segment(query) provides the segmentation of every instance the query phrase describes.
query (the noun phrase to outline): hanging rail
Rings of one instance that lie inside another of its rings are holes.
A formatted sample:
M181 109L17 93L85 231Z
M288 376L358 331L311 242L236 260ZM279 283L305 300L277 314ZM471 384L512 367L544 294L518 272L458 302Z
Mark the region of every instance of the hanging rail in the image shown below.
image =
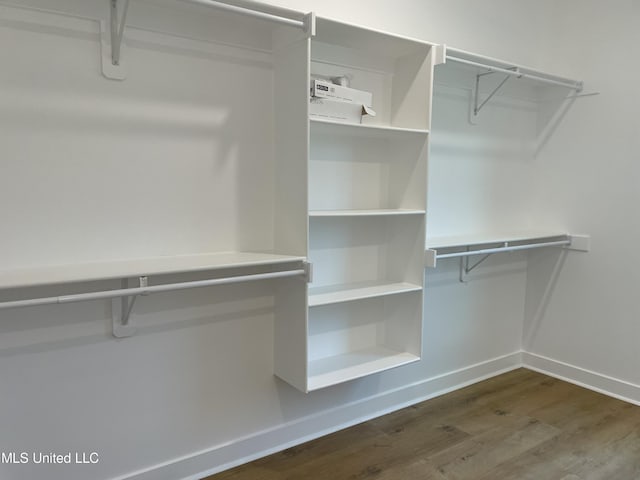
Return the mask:
M111 290L42 298L30 299L4 302L0 302L0 309L6 309L46 305L72 303L92 300L116 298L139 295L145 295L162 292L229 284L302 275L308 274L304 269L294 270L223 278L149 286L144 285L139 287L115 289ZM139 277L143 279L147 277Z
M280 24L307 30L309 24L304 20L298 20L290 18L267 13L247 8L219 2L214 0L179 0L183 2L197 4L222 10L253 17Z
M438 259L460 258L460 282L465 282L465 276L482 263L490 256L497 253L519 251L551 247L563 247L570 250L586 252L590 250L590 235L558 234L559 235L537 236L526 238L517 236L509 240L497 240L493 241L489 239L481 242L464 244L458 243L431 248L427 248L425 254L425 266L435 268ZM465 248L465 250L447 253L438 253L439 250L449 250L456 248ZM494 244L502 244L501 246L486 248L471 248ZM483 257L471 264L470 257L481 256Z
M475 124L474 120L479 114L482 109L507 82L510 78L527 79L544 84L573 90L574 94L572 98L585 95L580 93L583 89L583 82L545 73L526 67L514 64L493 58L479 55L464 51L445 47L445 60L485 70L475 74L475 82L472 93L470 113L470 123ZM484 100L480 100L480 85L481 79L494 74L504 75L503 79L485 96Z
M489 65L453 56L447 55L446 60L486 69L490 73L499 73L520 78L524 78L556 86L572 89L578 92L582 91L583 87L583 82L566 79L559 80L548 78L524 71L521 67L505 68Z
M248 8L225 3L214 0L179 0L185 3L190 3L195 4L252 17L279 24L302 29L310 36L315 35L315 16L313 12L307 14L300 20ZM130 0L110 0L110 6L111 63L115 67L119 67L121 62L121 51L123 36L126 25L126 19L129 6ZM122 79L120 75L116 75L112 78ZM119 2L122 10L119 14Z
M211 286L220 285L287 277L302 275L306 275L306 271L302 269L296 270L249 275L225 278L167 284L151 286L143 286L137 287L59 296L4 302L0 302L0 309L6 309L56 304L72 303L92 300L116 298L121 297L139 295L145 295L162 292L206 287ZM143 279L147 277L139 277Z
M131 336L136 333L136 328L130 324L130 317L133 307L138 296L156 293L239 283L298 276L305 276L310 282L311 274L311 264L305 262L302 269L213 279L149 286L147 276L139 277L140 287L127 288L127 279L123 279L121 289L31 299L4 302L0 302L0 310L46 305L61 304L103 299L112 299L112 335L119 338Z
M524 250L556 246L567 246L571 245L571 239L565 239L565 240L519 245L511 246L508 242L504 242L504 246L500 247L474 250L470 250L458 252L440 254L436 254L436 258L440 259L460 257L466 257L478 255L487 255L504 252Z

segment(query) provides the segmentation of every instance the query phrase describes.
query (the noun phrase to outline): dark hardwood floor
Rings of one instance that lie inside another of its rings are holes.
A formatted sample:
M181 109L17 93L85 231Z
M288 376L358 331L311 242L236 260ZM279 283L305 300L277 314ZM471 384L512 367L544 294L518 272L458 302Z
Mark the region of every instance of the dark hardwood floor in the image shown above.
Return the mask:
M525 369L520 369L344 430L207 478L207 480L341 480L345 479L410 480L640 480L640 407Z

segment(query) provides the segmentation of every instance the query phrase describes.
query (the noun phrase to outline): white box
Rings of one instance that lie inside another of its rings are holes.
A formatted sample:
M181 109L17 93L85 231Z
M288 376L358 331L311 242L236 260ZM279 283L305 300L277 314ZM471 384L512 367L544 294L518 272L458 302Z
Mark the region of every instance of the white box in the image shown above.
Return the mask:
M311 79L311 97L327 98L341 101L361 104L371 108L373 105L373 94L370 92L359 90L334 84L325 80Z
M351 123L361 123L362 116L364 112L364 108L362 104L340 101L327 98L310 97L309 115L316 118L338 122Z

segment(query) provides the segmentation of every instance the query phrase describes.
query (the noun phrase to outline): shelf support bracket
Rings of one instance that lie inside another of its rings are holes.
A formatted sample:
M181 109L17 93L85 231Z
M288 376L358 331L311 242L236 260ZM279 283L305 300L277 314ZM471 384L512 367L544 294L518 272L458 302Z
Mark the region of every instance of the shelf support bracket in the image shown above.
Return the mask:
M313 281L313 265L311 262L305 261L303 264L303 268L304 270L307 283L312 283Z
M494 253L487 253L474 263L470 265L470 256L460 257L460 264L459 279L460 283L466 283L466 278L469 273L481 264L490 257ZM504 242L501 248L509 248L509 242ZM469 251L469 247L467 247L467 251Z
M505 75L505 77L488 95L483 101L480 101L480 93L479 95L481 77L494 74L495 72L491 71L489 72L477 74L473 91L473 117L476 118L481 110L493 97L506 83L511 77L510 75ZM519 73L517 66L508 70L513 70L514 72Z
M112 299L112 333L115 338L123 338L133 336L137 331L136 327L132 325L130 320L132 311L135 303L139 295L134 295L130 296L125 296ZM148 277L142 275L139 279L139 287L144 288L148 286ZM122 279L122 289L129 288L128 283L128 279Z
M123 80L127 77L122 57L122 48L123 36L126 25L126 21L130 0L109 0L110 19L108 27L104 21L100 21L101 27L102 61L102 71L104 76L110 79L119 80ZM119 3L121 3L121 9L119 9Z
M304 27L304 31L310 39L316 35L316 16L314 12L310 12L304 15L303 21Z

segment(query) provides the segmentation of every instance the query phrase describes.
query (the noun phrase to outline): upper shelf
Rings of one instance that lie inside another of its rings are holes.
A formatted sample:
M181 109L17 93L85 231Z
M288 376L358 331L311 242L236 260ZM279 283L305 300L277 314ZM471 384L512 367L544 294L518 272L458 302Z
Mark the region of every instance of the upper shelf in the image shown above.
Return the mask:
M541 85L559 87L572 93L567 98L575 98L583 89L583 81L563 77L509 62L452 48L445 48L445 55L446 63L454 63L462 66L462 69L472 71L471 78L475 80L471 86L472 94L470 98L471 105L470 112L470 120L472 124L483 108L500 90L505 88L505 84L511 79L516 79L519 83L524 79L529 87L537 87Z
M454 62L466 65L475 68L479 74L488 73L500 73L511 76L530 80L536 82L568 88L580 92L583 88L583 81L572 79L552 74L517 64L482 55L476 54L470 52L449 47L446 47L446 52L445 57L447 62Z
M273 265L293 262L304 261L304 257L248 252L225 252L217 253L172 256L90 263L74 265L63 265L0 271L0 289L38 286L87 281L93 281L154 275L169 274L214 270L228 268Z

